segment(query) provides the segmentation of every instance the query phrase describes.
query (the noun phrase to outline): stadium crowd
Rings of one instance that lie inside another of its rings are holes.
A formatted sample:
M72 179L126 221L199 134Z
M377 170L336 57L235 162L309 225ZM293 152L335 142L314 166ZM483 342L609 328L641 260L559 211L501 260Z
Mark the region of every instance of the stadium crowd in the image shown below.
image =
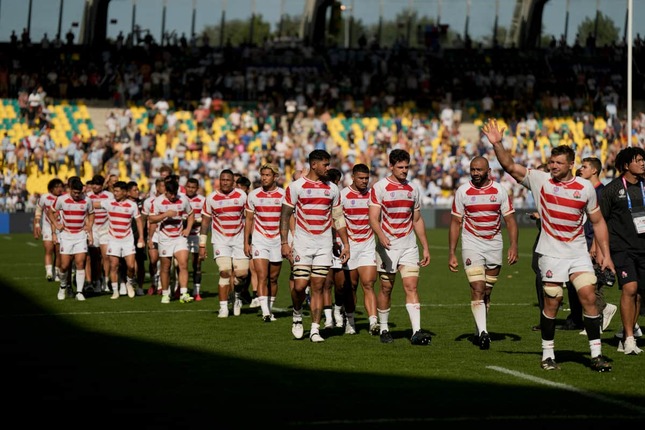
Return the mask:
M624 43L598 48L588 41L571 47L553 42L546 48L528 51L470 46L458 49L411 50L400 40L391 47L365 42L355 49L330 48L321 53L304 46L266 42L263 46L212 47L207 39L181 38L160 47L153 39L119 38L102 49L89 51L69 41L14 39L0 59L0 97L19 99L21 120L30 124L30 134L19 139L2 132L2 167L0 211L32 210L39 195L29 195L27 182L30 175L58 175L60 171L88 178L98 174L113 174L150 185L164 163L175 167L184 183L191 176L199 179L202 190L216 189L218 172L228 167L257 183L261 164L274 161L282 170L282 184L288 183L293 172L306 169L306 156L314 149L326 149L333 157L333 164L346 174L357 161L369 165L375 180L387 175L387 153L394 148L407 149L412 155L410 176L422 190L425 205L448 206L457 187L465 180L469 162L475 154L489 158L496 178L504 183L518 208L532 206L528 193L504 175L485 139L462 135L461 122L499 117L508 130L505 143L527 167L541 164L548 157L550 148L565 143L573 146L579 159L593 155L603 160L603 181L609 181L615 174L613 158L622 146L645 143L645 115L639 114L629 121L618 113L624 109ZM109 99L115 108L105 121L106 134L85 138L76 133L65 147L50 137L47 105L54 100ZM134 122L133 107L145 107L144 128ZM637 35L634 51L637 64L642 56L643 42ZM218 118L225 121L222 134L214 131ZM188 133L186 122L195 124L198 133ZM166 143L161 154L158 142L161 135ZM634 87L634 96L642 95L644 88ZM191 118L178 119L187 111ZM378 125L366 120L377 117Z

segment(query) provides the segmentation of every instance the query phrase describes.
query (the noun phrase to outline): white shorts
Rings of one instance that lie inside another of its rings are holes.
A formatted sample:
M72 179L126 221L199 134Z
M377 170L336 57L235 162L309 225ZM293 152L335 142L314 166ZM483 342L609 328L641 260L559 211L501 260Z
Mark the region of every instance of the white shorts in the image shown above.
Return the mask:
M462 249L462 261L465 268L474 267L480 267L493 268L502 265L502 249L490 249L486 252L476 249Z
M110 237L107 246L107 255L110 256L123 257L137 253L136 252L136 248L133 236L122 239L118 239Z
M586 272L595 273L590 255L584 252L583 254L574 258L559 258L541 255L538 260L541 277L543 282L556 283L563 283L568 282L571 274L579 272Z
M230 257L236 259L248 259L248 257L244 251L244 243L243 239L244 235L243 231L234 236L224 238L218 235L213 235L213 254L214 258L223 257Z
M74 255L88 252L88 239L87 234L84 230L80 233L72 234L64 232L61 233L59 237L60 249L60 255Z
M319 266L332 267L332 258L333 254L331 241L327 246L311 247L298 248L298 244L294 244L292 251L294 266Z
M188 246L186 237L181 236L177 238L159 240L158 244L159 257L173 257L178 251L188 250Z
M92 247L99 247L102 245L108 245L110 239L108 222L107 221L101 226L93 226L92 231L93 238Z
M417 244L412 248L392 249L388 250L384 248L378 243L376 246L376 255L377 269L379 272L390 273L396 273L400 265L411 266L418 266L419 262L419 252Z
M41 233L42 241L52 241L53 239L52 225L48 222L43 222L42 225L41 229Z
M354 270L359 267L370 266L377 266L376 259L375 242L371 240L363 242L354 242L350 240L349 242L350 246L350 258L346 263L348 270Z
M197 235L189 235L187 238L187 244L189 252L195 254L195 253L199 253L199 236Z
M278 241L278 245L273 247L269 247L258 245L254 243L252 246L252 259L264 259L275 263L279 263L283 261L283 257L282 257L279 243Z

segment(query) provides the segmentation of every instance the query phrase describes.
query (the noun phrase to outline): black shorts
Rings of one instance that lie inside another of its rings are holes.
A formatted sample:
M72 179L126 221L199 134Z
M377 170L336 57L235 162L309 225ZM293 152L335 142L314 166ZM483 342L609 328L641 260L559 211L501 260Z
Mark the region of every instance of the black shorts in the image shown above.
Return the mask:
M627 251L613 252L611 256L616 269L618 283L620 288L624 285L631 282L638 282L638 290L642 292L645 291L645 253L636 253Z

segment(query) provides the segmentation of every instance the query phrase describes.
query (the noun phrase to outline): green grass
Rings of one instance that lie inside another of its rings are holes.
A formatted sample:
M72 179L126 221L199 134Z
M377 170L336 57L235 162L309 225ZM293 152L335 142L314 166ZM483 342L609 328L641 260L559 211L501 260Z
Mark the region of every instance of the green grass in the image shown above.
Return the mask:
M421 273L422 327L434 333L431 347L412 346L408 340L411 334L400 283L395 288L390 319L395 342L387 346L369 334L360 292L356 336L343 336L340 328L324 334L327 340L322 344L294 340L291 335L290 301L286 279L288 265L284 264L276 306L282 309L276 322L266 325L255 311L244 307L242 316L218 319L217 277L213 261L205 263L202 303L162 305L158 296L112 299L106 294L81 302L56 300L57 285L45 281L41 245L28 235L0 236L0 279L3 295L0 305L2 356L6 365L4 408L27 425L60 424L70 427L142 426L148 428L263 426L275 424L291 427L375 428L449 426L462 422L490 426L494 424L546 426L553 428L583 424L587 428L645 421L644 357L617 353L614 335L621 322L618 313L603 336L603 353L613 359L612 373L594 373L588 368L589 350L587 340L576 331L556 332L556 359L563 370L549 373L540 368L541 351L540 334L530 330L539 320L530 253L536 231L529 229L520 230L520 263L504 267L493 295L488 326L492 339L491 350L481 351L468 340L474 328L465 273L451 274L447 264L447 229L428 230L432 261ZM619 304L618 287L607 290L607 302ZM562 311L557 317L562 322L568 313ZM306 331L311 320L305 317Z

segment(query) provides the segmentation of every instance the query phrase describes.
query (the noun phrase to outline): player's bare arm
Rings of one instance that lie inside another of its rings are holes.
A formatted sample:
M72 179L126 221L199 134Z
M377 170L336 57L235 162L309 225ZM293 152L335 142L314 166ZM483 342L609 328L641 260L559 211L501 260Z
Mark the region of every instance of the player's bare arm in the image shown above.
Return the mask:
M495 119L489 119L483 127L482 132L489 140L493 147L497 158L504 170L519 182L523 180L527 172L527 168L514 162L512 155L503 147L502 140L505 129L503 126L501 129Z

